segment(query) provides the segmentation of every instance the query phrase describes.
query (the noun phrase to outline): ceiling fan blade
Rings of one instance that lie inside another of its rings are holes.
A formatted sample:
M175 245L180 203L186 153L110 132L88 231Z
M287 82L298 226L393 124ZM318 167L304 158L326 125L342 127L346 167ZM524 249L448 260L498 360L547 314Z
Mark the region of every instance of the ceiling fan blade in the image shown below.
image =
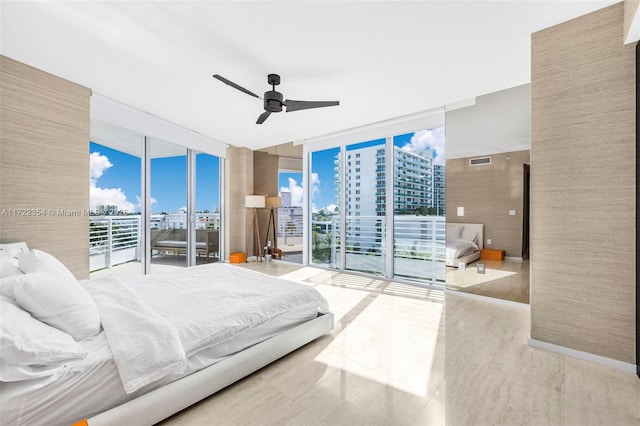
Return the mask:
M270 116L271 112L267 111L263 112L258 118L256 122L256 124L261 124Z
M335 106L339 105L339 101L307 101L289 100L285 101L286 108L286 112L290 112L307 109L324 107Z
M236 89L256 98L260 98L260 96L237 84L217 74L214 74L213 77L226 84Z

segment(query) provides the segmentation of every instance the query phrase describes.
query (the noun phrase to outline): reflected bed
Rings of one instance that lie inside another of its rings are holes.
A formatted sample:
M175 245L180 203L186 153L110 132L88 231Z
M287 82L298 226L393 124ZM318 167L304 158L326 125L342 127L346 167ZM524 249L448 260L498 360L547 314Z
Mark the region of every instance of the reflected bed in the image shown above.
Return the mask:
M480 250L482 250L484 237L483 233L484 229L484 224L460 223L446 223L446 266L458 267L460 262L468 264L480 258Z

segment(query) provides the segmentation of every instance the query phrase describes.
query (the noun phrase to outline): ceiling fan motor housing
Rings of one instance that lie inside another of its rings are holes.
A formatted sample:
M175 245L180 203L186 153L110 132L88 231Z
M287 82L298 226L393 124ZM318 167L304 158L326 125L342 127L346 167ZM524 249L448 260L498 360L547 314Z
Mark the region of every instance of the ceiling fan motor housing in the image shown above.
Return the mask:
M271 90L273 91L268 91L264 93L264 110L271 112L281 112L283 104L283 95L279 92Z

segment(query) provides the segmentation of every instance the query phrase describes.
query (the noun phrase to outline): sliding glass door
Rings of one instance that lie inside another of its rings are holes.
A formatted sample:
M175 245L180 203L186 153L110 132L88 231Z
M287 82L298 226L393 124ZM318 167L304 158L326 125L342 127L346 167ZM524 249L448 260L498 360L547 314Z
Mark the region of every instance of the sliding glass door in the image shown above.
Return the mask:
M221 222L220 199L220 159L215 156L203 153L197 153L195 160L195 198L194 202L195 218L195 243L196 255L194 264L207 263L220 260L220 232Z
M278 209L277 215L278 221L276 228L277 248L282 250L283 259L289 262L302 263L303 254L303 235L304 231L303 222L303 205L304 201L303 178L303 172L285 171L279 171L279 193L281 200L281 205Z
M220 246L224 229L221 211L221 199L223 192L223 168L228 145L93 92L91 99L90 156L91 160L91 219L90 260L92 277L108 274L126 275L124 265L136 263L130 270L135 274L154 272L219 260L223 256L224 248Z
M91 141L89 145L90 169L89 265L92 276L107 274L113 267L118 267L121 276L133 276L142 274L141 261L143 257L141 242L143 237L141 195L141 176L144 136L129 130L95 120L91 120Z
M374 141L350 145L345 148L344 176L345 206L345 241L344 248L346 255L345 269L385 276L386 243L386 193L385 138Z
M328 149L311 153L311 183L310 187L311 199L307 205L311 205L310 260L312 264L334 268L342 268L341 221L340 209L341 199L341 186L340 148Z
M444 259L445 255L444 150L444 127L435 128L393 137L393 196L394 260L393 264L394 276L414 280L441 285L445 284L445 268Z
M151 272L157 272L172 267L188 265L187 250L187 243L189 223L187 201L187 149L182 146L156 138L150 138L150 234Z
M310 153L310 175L321 183L311 189L311 263L341 270L348 270L409 281L418 284L443 286L445 281L445 200L444 116L433 119L443 124L424 130ZM322 182L332 179L332 186ZM330 207L317 208L330 202Z

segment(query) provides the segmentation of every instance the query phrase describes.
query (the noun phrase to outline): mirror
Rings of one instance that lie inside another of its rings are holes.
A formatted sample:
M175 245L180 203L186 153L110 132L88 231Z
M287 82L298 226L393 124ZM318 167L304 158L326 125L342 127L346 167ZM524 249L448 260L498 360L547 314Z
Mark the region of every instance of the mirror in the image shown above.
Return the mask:
M477 97L474 105L446 112L446 214L447 226L446 283L447 289L529 304L529 181L530 159L530 84Z

